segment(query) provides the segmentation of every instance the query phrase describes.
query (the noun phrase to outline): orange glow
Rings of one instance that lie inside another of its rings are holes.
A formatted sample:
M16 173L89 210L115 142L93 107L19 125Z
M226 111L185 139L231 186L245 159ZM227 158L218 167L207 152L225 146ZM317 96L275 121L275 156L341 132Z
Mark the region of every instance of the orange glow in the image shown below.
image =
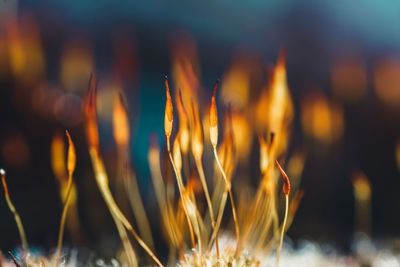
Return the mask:
M96 117L96 101L97 81L96 76L92 74L90 78L88 91L85 103L86 130L87 139L89 143L89 146L93 148L98 148L99 146L99 142L98 129Z
M255 122L256 130L259 132L263 132L267 131L268 127L268 119L269 117L267 116L270 99L268 90L264 89L263 89L258 99L257 103L255 107Z
M366 175L359 171L353 174L352 179L353 186L355 197L359 200L369 200L371 196L371 186L369 181Z
M0 77L6 77L8 74L9 64L8 60L9 54L7 50L7 44L6 33L4 28L0 29Z
M113 130L114 138L116 142L119 147L125 147L129 145L130 136L130 132L128 119L127 112L125 106L123 102L123 99L121 94L119 94L114 97L113 121Z
M191 142L192 148L192 152L194 156L197 160L201 160L201 159L203 152L203 135L201 122L199 116L199 112L197 106L197 105L192 102L191 104L193 117L194 118L193 127L192 137Z
M169 88L168 81L167 77L165 77L166 97L165 116L164 124L165 130L165 134L167 137L168 138L171 136L173 124L173 107L170 92Z
M250 101L251 93L251 86L260 83L262 79L263 70L257 56L252 54L245 48L244 50L240 49L234 53L234 56L227 71L223 75L220 94L221 102L225 104L230 103L234 109L239 110L246 109Z
M268 147L264 139L260 134L258 137L260 145L260 169L262 174L264 174L266 172L268 165L268 159L269 161L268 154Z
M290 158L287 169L290 176L294 179L300 178L303 171L306 158L306 154L307 154L304 150L300 149L296 149L292 156Z
M199 177L197 172L194 169L191 174L190 178L186 186L187 190L191 190L196 196L201 196L199 195L203 194L203 188Z
M279 56L275 67L270 67L266 69L267 75L271 76L262 90L251 114L255 118L247 121L254 122L255 130L259 133L266 133L275 132L275 146L273 152L273 157L277 157L283 153L286 150L290 136L290 126L293 119L294 111L292 100L287 83L286 68L286 54L284 50L282 50Z
M63 140L60 134L55 134L53 137L51 148L51 155L52 165L53 171L57 179L65 179L66 181L66 176L65 169L66 171L65 162L65 149Z
M367 76L365 63L361 59L357 57L353 56L353 57L344 58L336 61L333 65L331 73L331 81L333 90L336 95L346 100L350 101L354 101L359 100L365 95L367 87Z
M69 145L68 146L67 166L67 170L70 176L71 175L72 175L75 169L76 163L76 156L75 147L68 131L66 131L66 137L67 135Z
M253 138L251 138L253 133L249 124L250 123L246 116L245 115L239 112L232 111L232 128L233 134L235 147L237 150L237 154L240 160L243 160L247 158L250 152L252 142Z
M321 142L326 143L330 143L336 141L343 135L344 127L343 109L339 105L329 101L322 93L315 93L309 95L304 98L301 104L301 108L302 112L301 117L303 131L309 136L316 139Z
M216 146L218 142L218 119L216 103L215 98L216 92L219 82L217 81L214 87L211 103L210 108L209 122L210 138L211 142L213 146Z
M178 111L179 123L179 130L178 134L180 139L180 144L182 152L186 156L189 150L189 143L190 139L189 134L189 126L188 115L184 106L183 103L181 91L179 90L178 96L175 98L177 99L176 103Z
M18 25L18 22L15 20L10 20L7 24L8 44L11 68L13 72L16 77L20 77L22 75L26 62L22 39Z
M84 89L87 85L87 79L94 70L94 61L92 51L89 45L85 41L79 40L73 40L66 44L63 48L61 56L61 74L60 78L63 85L66 91L73 92L79 92Z
M183 103L185 107L190 107L192 99L197 99L198 91L200 84L198 78L200 75L200 70L198 62L197 48L193 37L189 32L176 32L172 35L171 40L172 67L172 71L175 88L182 90L182 97ZM189 117L192 115L188 113Z
M400 62L399 58L386 58L377 63L374 69L374 83L376 92L378 96L382 102L389 106L396 106L400 105Z
M231 103L234 108L242 108L246 106L249 99L249 94L250 78L248 72L243 65L237 64L242 62L238 62L232 65L228 71L224 76L221 91L221 99L226 103Z
M179 141L179 137L178 135L174 142L173 147L173 157L176 168L179 174L182 170L182 159L180 147Z
M230 106L228 106L228 112L227 112L224 125L225 125L223 137L218 149L218 157L220 160L222 166L225 171L228 178L230 178L233 167L236 154L234 143L233 125L232 120L232 112Z
M281 50L276 66L274 70L272 82L271 87L270 103L269 112L269 118L270 130L276 133L276 137L280 139L281 132L283 129L284 124L290 124L293 116L293 109L292 102L287 82L286 67L285 68L286 60L286 52Z
M6 28L8 43L8 51L11 69L18 82L27 83L32 83L37 81L44 75L45 65L39 29L35 17L30 14L24 14L19 20L12 18L6 21Z

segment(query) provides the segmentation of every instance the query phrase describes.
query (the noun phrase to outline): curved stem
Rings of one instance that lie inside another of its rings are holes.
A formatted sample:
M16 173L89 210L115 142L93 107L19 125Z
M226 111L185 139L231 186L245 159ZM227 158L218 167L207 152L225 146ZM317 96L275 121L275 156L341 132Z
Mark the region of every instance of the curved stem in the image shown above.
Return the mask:
M202 164L201 161L201 159L195 159L196 163L199 173L200 178L202 185L206 198L207 203L210 213L211 220L213 231L215 231L215 219L212 204L208 189ZM219 253L218 236L216 236L215 239L216 249L217 257L219 260Z
M285 208L285 215L281 231L280 240L280 244L277 253L276 267L280 266L279 265L279 261L282 248L283 244L283 238L285 230L285 227L287 219L289 203L289 197L288 193L287 195L285 194L286 205Z
M119 148L118 155L120 166L119 168L122 173L125 168L126 173L121 177L125 188L126 195L128 195L128 199L138 225L139 232L144 238L151 248L154 249L154 244L149 222L145 210L141 196L137 180L135 174L131 171L129 163L128 149L127 147Z
M236 245L235 256L238 254L240 246L239 241L240 243L240 237L239 226L237 217L235 204L233 198L233 196L231 190L230 182L229 182L220 162L219 159L216 148L216 146L213 146L214 154L216 160L223 177L226 185L226 189L224 189L228 191L232 207L232 213L235 225L236 237ZM214 234L217 235L217 234L218 233ZM222 212L223 214L223 209Z
M56 255L56 259L55 266L57 267L59 263L63 238L64 230L68 211L69 203L71 198L72 184L72 173L69 173L68 177L67 192L64 202L64 204L60 225L58 239Z
M211 247L213 240L217 238L217 236L220 226L222 219L223 214L226 203L227 197L227 190L224 190L223 194L222 195L219 209L215 228L212 235L209 243L209 247Z
M9 196L7 185L5 179L5 174L2 174L2 181L5 193L5 196L7 204L11 212L13 213L15 221L16 222L19 233L21 239L22 247L25 252L27 252L29 251L29 247L21 219L12 202Z
M138 242L141 247L148 253L159 266L163 266L163 265L151 250L146 244L138 235L131 224L129 222L118 207L110 191L108 184L108 178L105 170L103 161L100 157L98 150L95 148L91 148L89 152L92 159L95 175L96 181L104 199L111 212L114 216L113 217L116 222L119 220L125 227L127 230L131 232Z
M181 199L183 200L184 185L183 184L182 178L179 174L177 170L171 153L170 146L170 139L171 138L167 137L167 148L168 154L176 176L177 180L178 187ZM193 228L185 203L183 203L183 207L188 224L191 238L192 246L192 248L195 248L195 241L194 237Z

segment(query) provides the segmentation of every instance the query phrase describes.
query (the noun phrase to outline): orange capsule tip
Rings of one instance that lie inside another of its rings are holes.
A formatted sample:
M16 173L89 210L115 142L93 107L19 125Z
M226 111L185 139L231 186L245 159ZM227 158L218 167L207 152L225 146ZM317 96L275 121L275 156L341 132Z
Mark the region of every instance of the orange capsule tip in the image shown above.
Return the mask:
M66 135L70 144L72 143L72 139L71 138L68 130L65 130Z
M220 80L218 78L214 86L213 93L213 97L215 98L217 88L218 88Z
M284 183L283 186L283 190L285 195L289 195L291 187L290 186L290 182L288 177L286 173L280 165L278 161L277 160L275 161L282 175Z
M8 191L7 185L5 179L5 174L6 174L4 170L5 169L1 169L0 167L0 174L2 181L3 186L5 195L6 195L7 198L9 194Z
M168 82L167 78L165 79L166 93L166 98L165 115L164 124L165 130L165 134L168 138L171 135L173 123L173 107L169 89Z
M66 134L68 141L70 149L74 149L73 150L75 149L74 144L68 130L66 130Z
M209 117L210 124L210 128L214 127L218 127L218 122L217 111L215 98L216 92L217 87L218 87L219 82L218 79L214 87L213 94L211 101L210 112L210 119Z
M169 96L169 87L168 78L166 74L164 78L165 84L166 89L168 93Z

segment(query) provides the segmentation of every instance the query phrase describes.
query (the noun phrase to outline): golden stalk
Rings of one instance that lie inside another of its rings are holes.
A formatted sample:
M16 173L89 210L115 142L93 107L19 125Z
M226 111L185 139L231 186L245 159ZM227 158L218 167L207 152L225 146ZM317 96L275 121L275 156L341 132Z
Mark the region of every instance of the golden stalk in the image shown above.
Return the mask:
M97 183L104 198L110 210L115 216L134 237L142 248L148 253L159 266L163 266L163 265L151 250L146 244L140 237L118 207L112 195L108 185L108 179L107 175L105 171L104 164L99 154L97 149L91 148L89 152L92 159L92 163L94 167L95 175Z
M6 174L4 170L5 169L0 169L0 173L4 190L6 201L9 208L12 213L13 213L14 217L19 233L22 244L22 247L25 252L29 252L29 248L27 240L21 219L12 202L9 196L8 188L6 182L5 178Z
M225 189L221 203L217 221L217 225L214 230L215 234L213 233L211 241L214 237L217 241L217 235L220 222L221 221L226 201L226 192L228 192L230 200L232 207L232 213L234 221L236 234L236 245L235 256L238 254L240 246L240 236L239 227L234 200L232 194L230 181L228 181L226 174L220 162L217 151L218 135L218 118L215 98L216 90L219 84L219 81L217 81L214 87L213 94L211 102L210 111L209 124L210 122L210 140L213 147L214 155L217 163L222 175L225 182Z
M226 204L226 192L229 192L228 193L232 207L232 214L235 226L236 238L236 244L235 255L237 255L239 251L240 247L240 237L239 226L236 211L236 209L232 193L231 188L230 182L227 179L225 172L222 167L220 162L218 156L216 149L216 146L213 146L214 153L215 157L216 160L225 182L225 190L223 196L223 200L221 200L221 204L219 212L217 221L217 225L215 229L215 236L213 233L214 239L217 235L218 229L221 222L222 217L225 206L224 201Z
M148 160L152 179L158 204L159 204L160 210L167 233L170 240L170 250L169 265L174 261L176 248L182 243L182 235L177 226L175 218L173 214L171 205L166 199L165 185L163 181L161 172L160 167L160 163L159 156L160 152L158 146L151 144L148 153Z
M174 160L171 153L170 142L170 137L172 132L173 120L173 107L167 77L165 77L166 97L165 117L164 122L165 133L167 140L167 151L176 176L177 180L178 187L181 198L183 202L184 192L184 188L183 181L181 176L177 170ZM186 203L183 203L183 207L188 224L190 232L192 244L192 248L195 248L195 243L192 223L189 215L187 210Z
M363 233L370 237L371 231L371 185L367 177L362 171L357 171L353 173L351 178L352 180L354 195L355 204L354 208L355 218L355 231Z
M289 200L290 186L290 182L288 177L285 172L282 168L277 160L276 159L276 163L282 175L284 183L283 184L283 191L285 195L285 214L283 223L281 228L280 243L277 253L276 267L280 266L279 265L279 261L282 248L283 244L283 238L288 214L289 206Z
M75 148L69 133L70 132L66 131L66 137L67 135L69 145L68 148L67 167L68 177L67 192L62 213L61 221L59 231L57 247L55 261L55 266L57 267L59 263L62 244L65 225L65 223L67 216L69 204L71 196L73 176L73 173L75 169L76 163L76 155Z
M96 88L97 86L95 77L92 76L89 83L89 93L86 104L86 124L87 137L89 145L89 152L94 170L97 184L104 199L109 209L113 216L113 218L117 225L120 223L133 235L139 244L153 259L159 266L163 266L163 265L147 245L139 236L126 218L119 209L111 193L108 183L108 177L106 173L103 161L101 157L99 149L98 150L99 142L98 129L96 117ZM123 248L130 248L129 240L125 240L124 235L120 235L123 242L127 242ZM134 250L126 251L128 258L134 258Z
M179 90L179 91L176 103L177 104L179 123L179 128L178 132L180 148L183 156L183 160L184 170L185 177L189 177L190 173L189 166L189 153L188 155L189 149L190 136L189 127L189 121L187 113L183 103L181 90Z
M68 176L66 172L66 164L64 144L62 137L58 133L54 135L51 146L51 160L52 164L53 172L60 186L60 197L63 207L67 198L68 188ZM66 219L66 224L72 239L75 240L82 240L82 233L79 232L80 226L77 203L77 189L75 184L72 179L70 198L68 207L68 211L69 215Z
M210 214L211 222L213 231L215 231L216 223L211 200L205 176L202 162L203 146L203 138L201 125L199 117L198 110L194 107L194 103L192 101L192 110L194 121L192 140L191 145L192 143L192 151L195 161L196 167L197 167L200 179ZM216 248L217 258L219 258L219 251L218 238L216 235L215 242ZM216 86L219 84L217 82Z
M126 107L125 107L121 93L120 93L115 98L114 102L113 117L113 133L118 149L118 160L121 173L125 168L126 172L125 177L122 177L123 183L132 209L138 224L139 230L141 234L149 245L150 247L154 249L154 244L149 224L141 197L137 182L136 176L131 173L129 165L129 151L130 133L128 117Z
M267 183L267 179L266 175L268 174L269 161L268 152L268 147L264 139L259 133L258 138L260 145L260 169L262 177L261 182L259 186L255 197L254 198L248 222L249 226L247 224L244 232L242 240L246 239L248 235L254 227L254 221L259 218L257 211L264 209L259 209L260 203L262 200L262 198L266 192L265 187L266 189Z

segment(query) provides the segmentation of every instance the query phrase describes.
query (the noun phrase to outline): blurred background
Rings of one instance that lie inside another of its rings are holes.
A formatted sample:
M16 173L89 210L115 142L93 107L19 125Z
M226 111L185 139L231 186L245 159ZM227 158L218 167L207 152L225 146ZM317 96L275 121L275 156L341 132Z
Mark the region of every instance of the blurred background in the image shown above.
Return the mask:
M98 115L102 150L110 177L116 174L116 148L112 132L112 114L115 92L124 91L131 127L130 155L153 231L154 236L159 235L159 211L156 204L147 161L150 133L157 133L160 144L164 144L163 127L165 101L164 76L176 77L176 62L183 58L190 68L185 68L187 81L199 88L199 102L207 109L215 80L221 78L222 88L218 96L220 105L231 101L233 107L240 110L257 102L261 91L268 82L270 70L282 48L287 49L287 78L294 105L294 116L289 152L301 148L307 154L301 184L305 194L288 235L294 242L305 239L335 246L339 251L350 252L356 225L352 179L355 173L367 177L371 185L371 235L374 240L395 240L400 234L399 192L400 180L400 4L397 0L331 1L239 1L168 1L154 0L142 2L130 1L33 1L0 0L0 167L6 169L10 194L21 216L30 243L39 248L50 249L56 245L61 209L59 186L52 167L51 147L54 134L62 135L68 128L77 148L77 169L75 175L78 193L78 212L81 224L79 238L72 243L71 235L66 234L66 242L110 255L109 244L119 244L114 225L95 184L83 127L83 102L90 74L95 72L99 78ZM19 245L18 232L4 200L0 202L0 249L6 251ZM258 155L250 153L248 162L242 163L257 184ZM251 133L249 148L257 151L256 133ZM163 251L163 241L157 237L157 251ZM171 82L174 91L176 82Z

